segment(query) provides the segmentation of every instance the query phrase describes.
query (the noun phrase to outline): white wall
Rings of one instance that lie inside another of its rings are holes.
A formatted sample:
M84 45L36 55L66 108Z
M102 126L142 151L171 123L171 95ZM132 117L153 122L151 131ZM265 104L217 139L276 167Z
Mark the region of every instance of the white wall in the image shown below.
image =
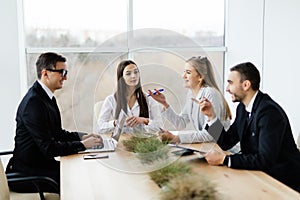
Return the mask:
M1 109L0 118L0 150L12 150L14 142L13 139L15 131L15 118L16 108L20 100L21 96L21 86L20 65L21 59L23 63L24 54L20 57L19 46L19 34L17 16L17 0L2 0L0 4L0 23L1 27L0 36L0 69L1 73L0 86L1 98L0 111ZM23 65L24 68L24 62Z
M228 14L226 36L225 42L228 49L225 61L225 81L228 75L229 68L240 62L249 61L254 63L260 70L262 78L261 90L267 93L284 108L290 120L295 140L300 132L300 123L296 123L300 121L300 107L298 103L300 95L297 91L297 78L300 76L297 57L299 56L298 49L300 46L300 25L298 21L300 18L300 0L289 0L285 1L279 0L227 0L228 8ZM226 100L231 101L228 94Z
M225 59L224 80L226 81L229 73L229 69L233 66L239 63L249 61L256 65L260 71L263 66L263 19L263 0L226 0L227 8L226 26L225 33L225 45L227 48L227 52L225 55ZM233 111L232 113L235 117L235 110L233 110L237 105L232 103L230 95L226 92L224 92L226 99L229 104ZM223 84L226 88L227 83Z
M300 131L300 105L299 101L300 95L298 91L300 76L300 63L298 59L300 56L299 46L300 48L300 25L299 21L300 17L300 0L266 0L264 47L264 73L263 82L265 91L271 94L274 99L284 108L289 117L295 137L297 137Z

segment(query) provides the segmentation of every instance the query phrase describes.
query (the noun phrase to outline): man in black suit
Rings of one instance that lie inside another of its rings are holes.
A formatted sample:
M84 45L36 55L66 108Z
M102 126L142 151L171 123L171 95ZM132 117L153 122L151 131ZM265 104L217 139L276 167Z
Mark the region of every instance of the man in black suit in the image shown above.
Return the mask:
M296 146L292 133L289 121L287 116L282 108L266 94L262 93L259 89L260 81L260 75L258 69L250 62L237 65L231 68L228 80L228 85L226 89L232 96L232 102L240 102L237 108L235 120L227 132L219 128L219 134L214 132L216 142L223 150L227 150L234 146L236 143L240 142L241 152L237 154L226 156L225 152L214 150L208 153L205 158L210 165L225 165L229 167L238 169L261 170L294 189L300 192L300 153ZM203 113L207 115L209 121L207 125L210 125L207 131L216 130L220 127L220 121L216 119L210 102L206 99L202 99L200 103L200 108Z
M22 100L18 108L16 118L17 123L15 141L15 146L13 156L10 160L7 168L7 172L20 172L29 175L41 175L50 177L59 183L60 171L59 166L59 162L53 158L57 156L63 156L76 153L91 147L102 144L102 139L100 135L96 134L89 134L77 132L69 132L61 128L61 119L60 112L55 100L54 93L56 89L61 89L65 80L67 81L66 58L58 54L49 52L40 55L36 63L36 67L38 79L29 90ZM11 190L26 192L31 192L35 190L31 188L23 185L17 186L11 185ZM49 192L53 192L51 188L47 188L43 185L44 190L48 190Z

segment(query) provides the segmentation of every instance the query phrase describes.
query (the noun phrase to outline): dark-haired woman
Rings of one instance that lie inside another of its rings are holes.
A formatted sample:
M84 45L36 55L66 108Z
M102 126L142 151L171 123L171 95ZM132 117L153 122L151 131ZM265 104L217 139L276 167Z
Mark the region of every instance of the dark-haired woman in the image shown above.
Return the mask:
M128 115L123 132L128 132L132 131L132 127L136 127L141 126L152 131L158 131L160 126L162 128L162 119L160 111L159 104L151 98L147 98L146 93L143 92L141 85L140 77L140 73L136 63L130 60L125 60L120 62L117 69L117 89L115 93L109 96L107 96L103 103L103 104L97 123L97 129L96 129L98 133L107 133L112 131L116 125L117 120L120 112L122 110Z

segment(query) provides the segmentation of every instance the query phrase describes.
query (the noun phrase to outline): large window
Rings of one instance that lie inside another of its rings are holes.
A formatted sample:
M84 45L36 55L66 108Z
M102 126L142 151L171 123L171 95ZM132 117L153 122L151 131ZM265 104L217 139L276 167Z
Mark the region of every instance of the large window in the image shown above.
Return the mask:
M60 0L23 0L26 41L28 86L30 86L36 78L35 69L35 61L40 53L48 51L55 51L66 56L68 60L68 68L70 72L63 88L56 93L59 105L62 112L63 126L67 129L77 129L81 131L91 131L93 122L93 106L95 102L102 100L108 95L114 92L116 83L116 67L120 60L129 58L134 60L140 67L142 83L144 90L162 87L167 90L166 95L176 111L180 112L186 91L181 78L184 63L189 57L201 55L206 56L212 61L219 86L223 88L223 57L225 48L223 43L224 33L224 0L203 0L175 1L167 0L161 1L155 0L151 1L141 0L89 0L82 1Z
M186 1L162 0L164 1L158 0L145 1L135 0L133 7L133 29L139 29L153 27L175 31L192 39L197 42L201 46L223 46L224 24L224 0L190 0Z
M99 45L111 37L117 34L122 33L127 31L127 4L126 0L81 0L77 1L67 0L23 0L25 29L26 31L26 46L29 48L36 47L40 48L59 47L94 47Z

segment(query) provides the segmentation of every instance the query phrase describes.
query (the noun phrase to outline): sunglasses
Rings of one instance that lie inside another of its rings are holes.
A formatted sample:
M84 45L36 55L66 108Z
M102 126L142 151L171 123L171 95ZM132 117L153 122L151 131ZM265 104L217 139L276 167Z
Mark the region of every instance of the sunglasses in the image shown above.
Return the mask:
M52 72L56 72L60 73L62 77L66 77L68 72L67 70L63 69L45 69Z

